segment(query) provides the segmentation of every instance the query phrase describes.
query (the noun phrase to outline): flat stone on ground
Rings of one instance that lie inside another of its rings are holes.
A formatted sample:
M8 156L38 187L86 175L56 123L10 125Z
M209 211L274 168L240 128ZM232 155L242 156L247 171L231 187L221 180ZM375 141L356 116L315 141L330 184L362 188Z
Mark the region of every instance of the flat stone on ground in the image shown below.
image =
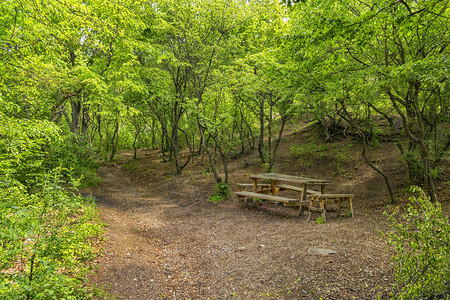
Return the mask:
M314 248L309 248L308 251L309 254L317 255L321 255L328 256L326 255L336 254L336 252L332 250L320 248L318 248L312 247Z

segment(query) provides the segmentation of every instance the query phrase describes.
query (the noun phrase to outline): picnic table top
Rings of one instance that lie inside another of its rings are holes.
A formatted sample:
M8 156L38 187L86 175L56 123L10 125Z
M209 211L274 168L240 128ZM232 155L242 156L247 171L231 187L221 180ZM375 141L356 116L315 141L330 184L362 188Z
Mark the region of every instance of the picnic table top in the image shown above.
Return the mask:
M249 177L253 179L262 179L278 181L282 181L299 183L314 184L328 184L332 183L328 180L315 179L311 178L302 177L283 174L273 173L261 173L263 174L258 174L250 175Z

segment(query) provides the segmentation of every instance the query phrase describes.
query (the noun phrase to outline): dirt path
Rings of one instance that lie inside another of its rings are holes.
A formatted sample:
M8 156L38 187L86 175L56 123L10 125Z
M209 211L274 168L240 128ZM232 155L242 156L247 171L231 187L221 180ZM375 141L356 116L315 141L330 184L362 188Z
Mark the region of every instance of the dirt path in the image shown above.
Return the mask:
M146 174L134 177L119 165L104 166L98 171L103 180L100 186L84 191L95 196L100 209L103 221L107 224L104 255L97 262L99 268L95 275L94 282L119 299L321 299L373 299L378 295L386 297L392 278L389 255L379 232L385 222L380 211L357 209L355 218L331 218L323 225L297 217L295 210L268 204L246 208L232 198L220 204L205 202L210 191L210 179L199 171L192 171L178 177L166 177L156 170L149 170ZM320 256L307 254L310 247L330 248L338 253L330 256Z

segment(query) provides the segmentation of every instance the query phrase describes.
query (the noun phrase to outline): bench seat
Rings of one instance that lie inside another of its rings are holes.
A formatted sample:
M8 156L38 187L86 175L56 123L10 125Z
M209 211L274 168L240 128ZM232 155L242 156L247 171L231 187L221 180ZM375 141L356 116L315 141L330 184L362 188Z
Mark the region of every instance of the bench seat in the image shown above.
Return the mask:
M296 203L300 204L300 200L298 199L288 198L286 197L276 196L268 194L259 193L243 191L235 192L235 194L239 197L245 197L261 199L270 201L275 202L281 202L289 204L293 204ZM306 200L304 204L307 204Z
M328 199L345 198L353 198L355 197L354 194L319 194L312 196L315 198L324 199Z
M237 183L238 188L253 187L254 187L254 184L250 183ZM262 183L258 183L257 186L263 188L268 187L266 188L270 188L271 185L270 184Z

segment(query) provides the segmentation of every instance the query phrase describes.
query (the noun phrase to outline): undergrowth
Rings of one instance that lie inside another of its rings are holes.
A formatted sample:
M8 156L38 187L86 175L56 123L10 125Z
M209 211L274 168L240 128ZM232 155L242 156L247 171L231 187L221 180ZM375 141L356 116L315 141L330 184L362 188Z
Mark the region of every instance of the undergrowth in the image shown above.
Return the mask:
M89 184L96 180L95 173L96 165L92 160L88 150L69 135L62 136L56 125L50 122L16 119L3 116L0 120L0 205L0 299L83 299L96 298L101 292L87 284L87 278L93 259L101 252L100 245L103 227L99 221L98 212L92 199L83 198L74 193L82 182Z
M102 226L99 221L98 213L92 200L83 198L67 191L62 188L62 169L59 168L40 177L32 194L27 192L25 186L16 181L9 178L0 181L0 234L1 238L0 251L0 299L65 299L90 298L96 294L95 290L86 288L86 276L91 267L91 262L100 253L99 238L102 232Z
M394 248L395 253L392 258L395 263L396 279L392 299L450 299L450 226L448 216L445 216L439 203L433 203L419 188L415 188L416 197L410 197L411 204L405 213L398 218L398 212L394 212L389 218L394 229L390 234L386 236L389 245Z
M219 183L214 186L215 193L214 195L210 197L208 201L213 202L220 202L226 199L231 196L229 185L226 183L222 183Z

